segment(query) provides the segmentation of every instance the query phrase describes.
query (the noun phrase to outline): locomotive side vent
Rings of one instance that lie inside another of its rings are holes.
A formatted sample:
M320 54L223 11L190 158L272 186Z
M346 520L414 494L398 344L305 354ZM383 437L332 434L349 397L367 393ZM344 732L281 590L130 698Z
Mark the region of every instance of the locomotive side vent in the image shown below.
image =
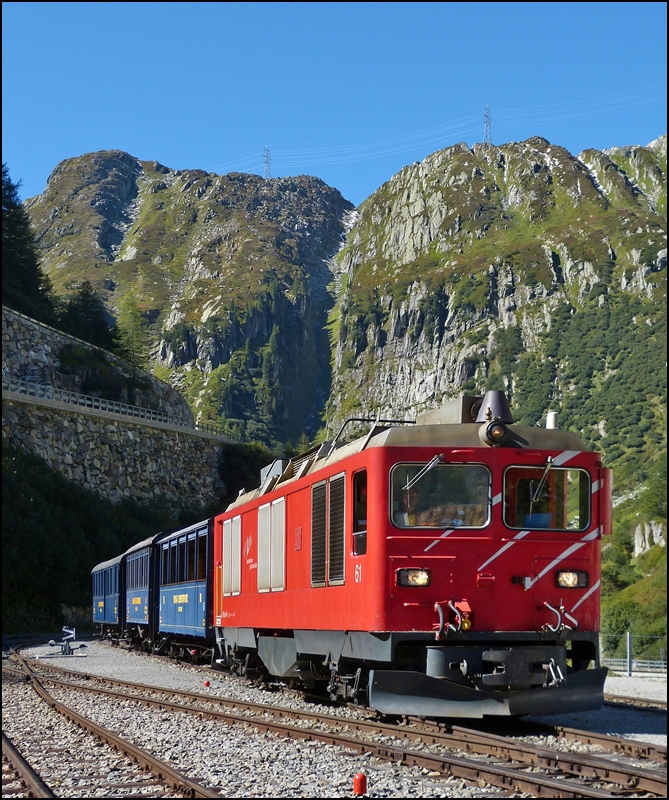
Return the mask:
M344 490L345 476L341 475L330 481L329 506L328 579L329 584L343 583L344 579Z
M326 482L321 483L312 487L312 542L311 565L311 587L320 587L325 586L326 537Z

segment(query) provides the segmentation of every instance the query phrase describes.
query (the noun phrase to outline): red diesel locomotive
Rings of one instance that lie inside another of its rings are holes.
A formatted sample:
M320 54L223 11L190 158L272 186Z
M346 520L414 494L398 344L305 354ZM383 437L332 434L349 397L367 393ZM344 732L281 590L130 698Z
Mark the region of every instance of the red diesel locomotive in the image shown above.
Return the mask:
M612 479L597 453L589 452L577 436L557 429L515 426L504 393L488 392L484 398L462 397L418 418L415 424L375 419L367 435L345 444L327 443L292 460L278 460L263 471L261 488L241 495L214 523L214 619L217 663L241 673L253 670L293 681L307 688L324 687L333 699L364 701L383 713L470 717L550 713L598 708L602 703L606 669L599 667L600 541L611 529Z

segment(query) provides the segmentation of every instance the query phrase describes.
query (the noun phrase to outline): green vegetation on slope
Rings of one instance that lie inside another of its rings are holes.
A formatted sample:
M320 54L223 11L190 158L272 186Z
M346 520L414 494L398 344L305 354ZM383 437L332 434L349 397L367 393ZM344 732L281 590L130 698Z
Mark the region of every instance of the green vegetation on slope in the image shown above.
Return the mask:
M667 562L666 547L654 543L648 551L634 557L635 533L661 527L665 540L667 535L667 462L665 454L651 467L645 484L614 510L614 529L612 537L602 543L602 630L604 634L603 645L607 655L621 657L625 652L625 632L631 631L634 656L658 659L663 649L667 653L667 613L666 596Z
M607 155L589 150L582 161L540 138L490 149L459 146L432 155L420 165L406 168L364 202L358 223L337 259L350 275L338 304L341 318L337 328L340 365L329 404L330 426L335 430L345 413L374 406L381 394L375 386L390 357L410 353L423 370L453 370L439 380L451 394L503 389L510 395L519 423L534 425L551 409L560 411L561 426L580 433L589 445L602 452L607 464L615 470L617 491L626 491L645 479L648 469L666 449L666 254L666 221L658 210L666 190L666 157L662 149L632 148ZM411 399L390 396L385 402L396 406L411 405Z

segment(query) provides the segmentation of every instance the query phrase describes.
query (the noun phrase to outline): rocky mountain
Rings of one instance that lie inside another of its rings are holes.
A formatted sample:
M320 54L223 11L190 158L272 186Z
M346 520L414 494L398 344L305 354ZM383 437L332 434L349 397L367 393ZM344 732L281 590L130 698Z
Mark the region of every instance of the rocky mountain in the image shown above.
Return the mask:
M539 423L549 408L561 412L563 423L606 452L622 488L644 479L645 467L666 445L666 135L646 147L618 148L605 152L587 150L577 157L539 137L495 147L458 145L435 153L395 175L360 206L358 219L336 260L341 288L331 318L335 330L334 377L326 418L333 431L345 416L380 413L382 417L410 417L460 392L503 387L511 396L517 418L525 424Z
M319 415L329 389L329 342L323 327L333 299L327 288L332 278L326 262L339 250L353 206L319 179L305 176L265 180L257 176L235 173L221 176L198 170L173 170L156 162L145 162L119 151L102 151L63 161L51 174L45 192L26 203L37 237L43 266L58 294L66 295L88 279L116 318L124 296L131 294L138 303L152 340L152 365L158 375L176 385L190 401L198 421L223 421L229 432L248 439L296 441L306 429L313 436L320 423Z
M27 202L44 265L58 293L66 294L88 278L116 316L123 295L137 298L151 333L153 369L185 393L198 420L219 422L243 438L295 442L305 432L310 439L319 428L325 403L325 423L331 434L346 416L410 417L461 392L504 387L511 396L519 422L539 424L549 408L559 411L565 424L606 453L622 489L638 484L666 443L666 135L646 146L584 151L578 157L540 137L500 146L459 145L439 151L397 173L357 209L315 177L262 180L256 175L217 175L198 170L174 170L112 150L63 161L50 177L45 193Z

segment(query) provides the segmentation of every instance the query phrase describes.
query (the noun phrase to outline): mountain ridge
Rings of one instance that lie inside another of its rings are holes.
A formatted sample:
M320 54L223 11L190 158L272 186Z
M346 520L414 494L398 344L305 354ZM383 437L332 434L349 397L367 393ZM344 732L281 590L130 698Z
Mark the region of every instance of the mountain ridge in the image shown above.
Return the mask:
M113 315L124 292L138 297L151 336L153 369L186 395L199 421L222 423L233 434L270 443L332 431L352 412L396 417L421 412L460 392L503 387L521 407L521 421L537 424L551 403L566 411L566 419L595 447L612 445L611 423L601 408L601 386L611 381L636 345L619 345L638 323L646 326L650 376L635 393L621 387L639 405L645 392L654 410L641 452L634 450L622 484L633 482L644 460L662 448L663 396L659 366L653 363L667 318L661 313L666 276L666 134L644 147L632 146L572 154L540 137L494 146L458 144L436 152L391 177L357 209L316 178L265 179L238 173L220 177L202 170L176 170L117 151L104 151L60 162L43 193L26 204L36 231L43 264L59 294L66 294L87 278L98 290ZM585 353L569 352L581 326L587 330ZM618 332L606 340L612 309ZM571 388L575 377L584 377L584 390ZM623 428L628 408L615 419ZM588 341L603 340L592 350Z
M567 411L566 420L594 446L609 444L594 432L605 416L592 400L592 391L601 399L597 385L619 371L615 358L629 369L621 344L622 331L605 342L612 318L628 334L637 321L648 325L647 341L660 348L658 363L646 360L652 373L634 397L640 405L644 392L658 400L654 431L663 443L665 389L662 357L666 277L666 218L655 208L666 209L666 138L662 136L655 151L637 149L624 155L640 164L641 185L636 185L608 156L587 150L590 168L580 159L539 137L498 147L459 145L436 153L396 174L359 207L359 220L338 259L347 280L338 300L340 322L336 338L333 388L326 415L333 430L344 416L364 410L388 416L423 410L464 389L476 393L488 388L504 388L519 406L520 421L535 425L550 407ZM578 340L577 329L584 326L597 347ZM577 373L584 388L573 396L572 379ZM655 451L655 443L647 443L647 454ZM577 414L575 396L585 413ZM624 481L634 480L628 469Z
M200 422L216 422L222 413L232 434L269 441L274 437L298 439L304 426L305 408L315 430L328 380L329 348L322 330L331 301L327 288L332 276L325 263L338 250L345 229L344 218L354 206L316 177L265 179L240 173L219 176L200 170L173 170L156 162L141 161L120 151L104 151L61 162L50 178L45 192L27 202L44 265L57 293L65 295L84 280L90 281L113 316L117 316L125 293L131 293L138 302L152 337L153 361L189 399ZM262 396L259 416L252 407L259 392ZM299 398L299 412L283 398ZM306 371L296 368L301 362L309 365ZM275 325L277 314L285 324Z
M221 423L230 433L271 444L276 454L291 452L298 439L328 438L346 416L412 416L458 394L501 388L509 395L517 422L542 425L547 410L559 410L560 426L578 433L615 471L614 534L603 545L603 628L609 653L634 629L635 651L655 658L666 641L666 402L666 134L647 145L584 151L576 156L540 137L498 146L460 144L434 153L394 175L356 209L319 180L305 177L264 181L257 176L216 176L201 170L175 170L113 150L61 162L43 194L27 202L45 267L59 294L66 297L87 278L97 287L114 317L124 296L138 301L151 344L152 371L184 393L198 421ZM645 530L652 530L654 545L645 536L642 549L636 542Z

